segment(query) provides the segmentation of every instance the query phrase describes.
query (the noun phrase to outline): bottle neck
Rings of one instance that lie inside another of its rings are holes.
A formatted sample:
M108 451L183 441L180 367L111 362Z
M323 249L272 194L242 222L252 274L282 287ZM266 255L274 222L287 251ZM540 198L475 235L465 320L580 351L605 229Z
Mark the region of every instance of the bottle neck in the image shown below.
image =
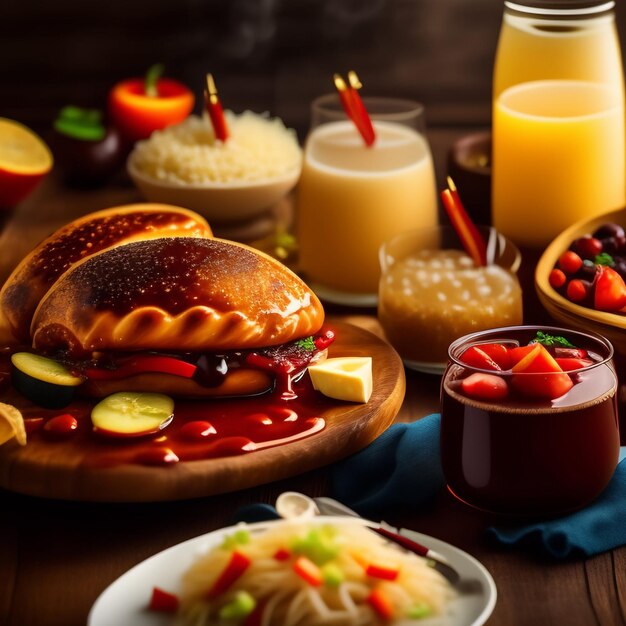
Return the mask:
M504 4L507 11L522 15L531 16L537 18L562 18L566 19L589 18L607 14L613 11L615 4L615 0L509 0L505 0Z

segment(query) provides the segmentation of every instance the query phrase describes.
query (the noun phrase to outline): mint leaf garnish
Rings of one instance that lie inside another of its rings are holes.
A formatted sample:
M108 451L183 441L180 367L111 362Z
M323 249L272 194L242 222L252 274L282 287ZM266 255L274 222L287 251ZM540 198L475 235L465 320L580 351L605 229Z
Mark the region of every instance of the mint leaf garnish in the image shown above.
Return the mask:
M539 343L547 347L558 346L560 347L575 348L575 346L565 338L561 336L556 336L550 335L541 331L538 331L536 337L529 343Z
M605 252L595 256L595 261L596 265L600 265L604 266L613 267L615 264L613 257L609 254Z

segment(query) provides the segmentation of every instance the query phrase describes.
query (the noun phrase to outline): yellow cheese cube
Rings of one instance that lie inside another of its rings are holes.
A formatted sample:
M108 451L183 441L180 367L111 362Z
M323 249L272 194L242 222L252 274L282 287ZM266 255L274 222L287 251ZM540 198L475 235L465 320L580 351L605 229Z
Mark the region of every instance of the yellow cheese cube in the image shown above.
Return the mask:
M368 402L372 392L372 357L341 357L328 359L318 364L312 365L308 369L314 388L329 397L340 400L364 403Z

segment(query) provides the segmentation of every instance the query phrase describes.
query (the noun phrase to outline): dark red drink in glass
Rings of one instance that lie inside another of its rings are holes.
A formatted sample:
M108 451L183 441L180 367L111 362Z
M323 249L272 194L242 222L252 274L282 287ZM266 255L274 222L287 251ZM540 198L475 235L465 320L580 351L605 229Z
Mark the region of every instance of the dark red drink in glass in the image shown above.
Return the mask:
M581 508L597 497L609 483L617 464L619 452L619 434L616 393L617 381L612 360L613 348L609 342L598 335L542 326L521 326L491 330L468 335L454 342L449 349L450 361L442 382L441 456L449 490L459 499L479 509L514 515L553 515Z

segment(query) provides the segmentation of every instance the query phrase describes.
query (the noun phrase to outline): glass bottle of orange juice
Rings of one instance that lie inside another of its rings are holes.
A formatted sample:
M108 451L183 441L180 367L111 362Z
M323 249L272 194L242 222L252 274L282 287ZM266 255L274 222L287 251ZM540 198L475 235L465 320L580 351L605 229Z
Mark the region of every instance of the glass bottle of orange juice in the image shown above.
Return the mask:
M620 49L613 12L614 2L593 0L506 0L494 71L492 212L495 227L519 245L536 248L544 246L561 231L578 220L621 207L626 203L626 170L624 114L624 82Z

